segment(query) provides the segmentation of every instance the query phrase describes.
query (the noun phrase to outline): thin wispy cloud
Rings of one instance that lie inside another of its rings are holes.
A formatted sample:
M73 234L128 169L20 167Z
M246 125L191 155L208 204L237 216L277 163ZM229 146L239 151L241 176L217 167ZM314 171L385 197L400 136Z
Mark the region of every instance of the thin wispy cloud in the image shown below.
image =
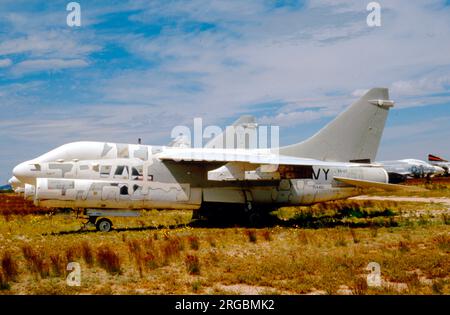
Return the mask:
M12 66L12 62L11 59L7 58L3 59L0 59L0 68L9 67L11 64Z
M85 60L79 59L38 59L36 60L28 60L21 62L17 64L12 72L15 75L19 75L30 72L49 71L57 71L63 69L85 67L89 65Z

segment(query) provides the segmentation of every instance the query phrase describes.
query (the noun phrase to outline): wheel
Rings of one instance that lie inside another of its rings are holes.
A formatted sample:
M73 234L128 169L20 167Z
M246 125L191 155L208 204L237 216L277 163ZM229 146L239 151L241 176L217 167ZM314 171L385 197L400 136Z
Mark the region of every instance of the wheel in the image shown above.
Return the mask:
M101 219L99 219L96 223L96 227L98 231L105 232L109 232L112 228L112 223L109 219L103 218Z

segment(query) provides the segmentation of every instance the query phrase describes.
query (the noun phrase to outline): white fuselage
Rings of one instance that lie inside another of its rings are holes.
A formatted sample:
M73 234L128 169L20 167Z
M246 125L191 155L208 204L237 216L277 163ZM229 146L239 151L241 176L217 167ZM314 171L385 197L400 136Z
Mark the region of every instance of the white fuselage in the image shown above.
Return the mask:
M378 167L363 167L359 165L328 167L322 165L312 166L280 166L263 174L265 180L261 180L259 169L246 169L244 173L251 180L238 180L220 176L224 163L220 162L212 165L198 162L174 161L165 161L157 158L155 154L160 153L163 147L94 142L83 142L65 145L32 160L22 163L14 168L13 175L25 185L25 197L34 201L37 205L49 207L106 209L198 209L203 202L244 203L250 201L256 203L274 203L282 205L305 205L325 201L345 198L359 194L359 189L333 180L336 176L387 183L388 179L386 171Z

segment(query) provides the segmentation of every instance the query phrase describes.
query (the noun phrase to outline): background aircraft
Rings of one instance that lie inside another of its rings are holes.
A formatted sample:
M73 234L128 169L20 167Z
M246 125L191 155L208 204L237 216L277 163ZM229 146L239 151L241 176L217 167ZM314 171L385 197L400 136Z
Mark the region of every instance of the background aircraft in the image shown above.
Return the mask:
M0 186L0 191L10 191L12 190L12 186L8 184L9 185L4 185Z
M403 160L384 161L376 162L376 164L380 165L388 172L389 178L389 183L397 183L405 181L409 177L421 178L444 174L444 169L438 166L435 166L420 160L412 159L401 159Z
M376 88L369 91L326 126L310 138L302 142L288 146L270 149L237 148L228 142L227 148L188 148L182 145L168 147L98 142L75 142L64 145L15 167L12 174L25 186L25 198L32 199L39 206L70 208L83 212L100 231L111 230L112 222L106 217L135 215L138 209L193 209L195 217L206 217L210 219L225 218L244 219L253 224L258 224L268 217L268 213L277 207L285 205L306 205L358 195L365 188L397 189L402 186L388 184L388 174L382 167L370 164L375 158L389 109L393 106L386 88ZM246 118L236 124L252 124L251 119Z
M429 154L428 157L428 161L433 165L438 166L444 169L445 171L445 175L448 176L449 176L450 163L449 161L435 155Z

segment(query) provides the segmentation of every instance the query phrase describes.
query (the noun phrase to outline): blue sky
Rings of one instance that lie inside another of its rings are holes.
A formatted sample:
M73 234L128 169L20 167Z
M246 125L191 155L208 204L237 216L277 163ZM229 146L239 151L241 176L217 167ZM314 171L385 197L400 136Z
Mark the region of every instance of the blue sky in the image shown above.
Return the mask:
M294 1L205 1L201 0L185 1L80 1L82 27L71 28L66 25L66 6L69 1L1 0L0 8L0 183L6 182L14 165L70 141L91 140L135 143L139 136L148 144L168 144L172 127L180 124L191 125L194 117L202 117L205 124L227 125L243 114L253 114L264 124L280 125L281 144L296 142L311 135L368 89L375 86L388 87L397 107L390 114L378 155L378 159L425 158L429 152L450 157L450 5L446 0L416 1L379 1L382 9L382 27L370 28L366 23L368 1Z

